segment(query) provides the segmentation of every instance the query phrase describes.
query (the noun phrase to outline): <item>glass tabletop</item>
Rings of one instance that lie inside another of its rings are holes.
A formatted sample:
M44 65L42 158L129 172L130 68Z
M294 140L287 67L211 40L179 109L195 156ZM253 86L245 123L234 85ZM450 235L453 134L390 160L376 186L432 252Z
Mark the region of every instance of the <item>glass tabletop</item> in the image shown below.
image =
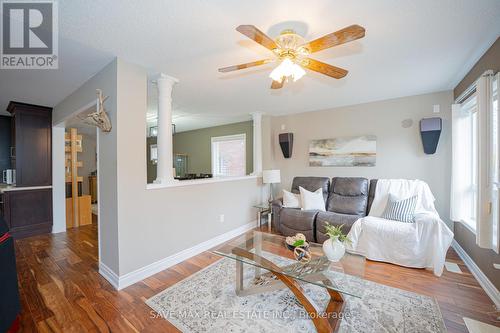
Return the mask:
M287 247L284 236L257 231L252 231L216 248L210 252L236 261L244 265L255 267L255 280L265 275L260 269L270 272L284 275L298 281L311 284L352 296L360 298L359 294L354 290L329 279L329 273L335 272L364 278L365 268L365 258L359 255L348 253L338 262L330 262L325 255L320 244L309 242L307 250L310 255L310 260L306 262L299 262L295 258L293 249Z
M265 210L270 208L270 207L269 203L260 203L262 204L257 204L253 205L253 207L258 209Z

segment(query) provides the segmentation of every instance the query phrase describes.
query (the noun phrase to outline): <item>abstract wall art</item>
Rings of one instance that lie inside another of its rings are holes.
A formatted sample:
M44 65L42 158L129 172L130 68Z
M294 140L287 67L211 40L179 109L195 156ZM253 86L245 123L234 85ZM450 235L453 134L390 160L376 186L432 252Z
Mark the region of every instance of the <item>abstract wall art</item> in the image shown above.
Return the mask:
M376 166L376 136L372 135L365 135L367 136L343 137L329 139L311 140L309 148L309 166L318 167L342 167L365 166Z

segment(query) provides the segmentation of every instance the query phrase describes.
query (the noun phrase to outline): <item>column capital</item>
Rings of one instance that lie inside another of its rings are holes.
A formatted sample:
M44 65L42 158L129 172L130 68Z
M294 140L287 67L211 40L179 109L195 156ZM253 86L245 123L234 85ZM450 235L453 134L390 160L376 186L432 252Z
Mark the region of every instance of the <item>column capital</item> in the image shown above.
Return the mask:
M251 112L250 115L251 115L253 119L258 118L262 118L262 116L266 113L257 111L255 112Z
M172 76L163 73L159 73L155 75L151 77L151 78L153 82L157 82L160 80L162 80L164 82L168 82L172 85L173 85L180 82L179 79L176 78Z
M179 79L176 78L163 73L160 73L158 79L166 79L168 81L172 82L172 84L179 83Z

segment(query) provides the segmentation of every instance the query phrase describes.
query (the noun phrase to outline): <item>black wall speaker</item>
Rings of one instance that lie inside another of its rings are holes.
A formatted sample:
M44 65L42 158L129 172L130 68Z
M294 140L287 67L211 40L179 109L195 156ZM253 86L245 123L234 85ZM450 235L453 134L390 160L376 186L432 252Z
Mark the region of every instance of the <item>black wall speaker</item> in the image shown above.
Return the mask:
M282 133L280 134L279 135L279 143L282 151L285 158L289 158L292 156L293 142L293 133Z
M442 129L442 119L438 117L434 118L425 118L420 121L420 130L422 141L423 146L425 154L434 154L436 151Z

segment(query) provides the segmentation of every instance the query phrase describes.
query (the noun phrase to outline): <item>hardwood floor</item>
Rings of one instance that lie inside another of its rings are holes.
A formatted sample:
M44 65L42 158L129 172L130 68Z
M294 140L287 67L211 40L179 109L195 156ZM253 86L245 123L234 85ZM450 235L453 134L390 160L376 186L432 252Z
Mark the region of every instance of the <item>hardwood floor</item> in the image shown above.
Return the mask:
M145 304L145 300L219 259L218 257L207 252L200 254L121 291L116 291L98 272L97 224L79 227L64 233L38 236L16 241L16 255L22 306L21 332L179 332L176 328L166 320L154 317L152 310ZM420 269L411 269L378 262L367 262L365 270L366 278L376 282L426 295L435 297L438 301L449 332L467 332L462 317L467 317L492 324L500 327L500 322L494 322L490 313L494 311L493 304L455 252L450 249L447 260L458 264L463 274L445 272L442 277L438 278L428 271Z

